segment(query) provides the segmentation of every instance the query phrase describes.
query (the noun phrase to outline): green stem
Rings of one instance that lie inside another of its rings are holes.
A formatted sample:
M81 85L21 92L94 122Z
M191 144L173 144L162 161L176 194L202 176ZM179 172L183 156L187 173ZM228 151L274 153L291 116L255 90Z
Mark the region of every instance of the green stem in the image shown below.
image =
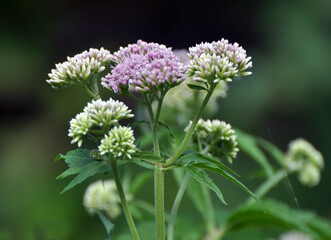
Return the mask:
M290 174L296 170L294 170L286 172L287 171L283 169L279 169L271 178L268 178L263 184L259 186L255 193L256 197L261 198L266 194L276 185L286 177ZM247 201L248 204L252 204L256 201L252 198L249 198Z
M174 230L175 222L178 210L180 204L185 191L188 184L190 180L190 175L188 174L186 174L182 182L177 194L171 211L170 218L168 226L168 235L167 239L169 240L173 240L174 234Z
M164 173L161 167L162 167L161 163L157 162L156 165L158 167L154 172L154 186L155 200L156 234L157 240L164 240L165 236L165 230L164 207ZM162 92L159 99L155 117L154 116L151 103L146 94L145 97L147 103L147 107L149 114L151 122L152 128L153 143L154 153L157 156L161 156L158 138L157 135L157 131L158 121L160 114L163 99L164 95Z
M133 238L134 240L138 240L140 239L132 216L130 211L128 205L123 188L119 175L117 167L117 163L116 160L111 160L111 165L113 172L115 181L117 188L121 201L122 205L125 215L127 221Z
M181 144L173 156L166 160L166 161L165 165L168 166L172 164L173 162L177 160L177 159L181 154L184 150L189 141L198 122L210 98L217 84L213 84L208 91L208 92L203 101L194 118L192 123L183 140Z
M216 227L216 223L214 211L211 197L210 192L205 186L201 185L202 192L204 200L206 204L206 213L207 219L206 217L207 222L206 223L207 231L210 237L211 237L214 235Z
M95 100L99 99L101 97L99 95L94 93L94 92L90 90L88 86L85 84L83 85L86 90L91 97Z
M154 171L154 182L155 200L155 204L156 224L156 230L157 240L163 240L165 236L165 231L164 210L164 171L159 168L155 170Z

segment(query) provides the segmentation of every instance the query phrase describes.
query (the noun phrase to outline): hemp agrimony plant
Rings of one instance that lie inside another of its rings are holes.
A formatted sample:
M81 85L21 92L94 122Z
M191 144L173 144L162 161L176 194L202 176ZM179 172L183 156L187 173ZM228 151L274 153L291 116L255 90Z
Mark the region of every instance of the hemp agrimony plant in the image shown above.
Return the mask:
M313 146L304 140L298 140L291 142L288 153L284 154L277 148L268 142L234 129L228 123L218 120L202 120L203 111L210 109L208 102L211 100L212 110L217 107L215 99L219 97L225 97L228 85L233 79L250 75L249 70L252 66L251 57L247 56L246 51L236 43L232 44L224 39L216 42L199 44L190 48L188 54L175 52L163 45L141 41L121 48L116 52L112 53L104 49L91 49L69 58L65 62L56 64L56 68L52 70L47 81L52 87L58 89L71 86L76 86L84 88L93 99L70 122L69 135L72 144L77 144L79 148L58 156L56 160L64 159L69 168L57 178L63 178L76 175L62 192L67 191L92 176L100 174L103 179L91 184L86 190L83 203L89 214L97 214L106 228L109 239L114 239L113 220L119 216L123 210L132 239L205 239L216 240L251 223L263 223L264 217L275 225L297 230L313 236L329 236L325 229L310 226L298 217L299 213L294 211L296 225L291 221L284 206L279 203L260 201L272 188L292 173L298 173L299 179L304 185L313 186L318 184L323 163L323 157ZM213 181L208 172L214 173L231 181L248 193L250 197L241 208L235 210L221 224L215 210L219 207L212 202L211 191L215 193L221 202L227 204L221 190ZM238 180L239 176L225 164L231 164L237 156L240 148L259 163L266 175L266 179L254 193ZM187 192L197 210L202 215L203 227L183 235L181 227L175 228L178 210L183 196ZM124 103L111 98L101 99L99 92L100 85L114 93L123 94L133 98L142 109L141 118L147 115L148 119L140 119L128 126L124 126L121 120L133 118L134 114ZM165 194L164 178L166 172L172 172L178 184L178 192L170 212L165 210L164 204ZM136 195L151 176L154 175L154 204L138 199ZM181 127L185 135L177 147L168 144L170 138L174 138L170 127L159 119L163 111L167 113L164 118L177 127ZM135 139L134 128L149 122L151 131L145 133L137 138L151 137L152 152L148 145L142 147ZM125 166L130 163L137 164L147 170L143 173L137 174L133 181L126 177ZM155 218L155 235L146 227L138 228L145 220L142 213L153 214ZM280 165L279 171L275 171L260 148L268 152ZM196 107L193 119L189 122L188 111ZM287 217L282 219L279 211L270 211L280 207ZM93 149L82 148L86 142L96 145ZM129 239L125 233L116 235L115 239ZM169 130L170 135L160 135L161 128ZM124 168L124 177L120 177L118 167ZM106 180L108 172L112 179Z

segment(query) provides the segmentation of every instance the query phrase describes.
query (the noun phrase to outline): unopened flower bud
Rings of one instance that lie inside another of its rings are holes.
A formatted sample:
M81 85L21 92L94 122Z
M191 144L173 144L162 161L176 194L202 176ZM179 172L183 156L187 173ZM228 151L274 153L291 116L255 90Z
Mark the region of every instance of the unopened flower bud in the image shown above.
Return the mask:
M134 141L135 139L133 135L133 130L131 129L132 128L119 126L120 127L115 127L110 130L108 135L105 135L104 139L101 140L101 145L99 146L99 150L101 154L101 155L110 154L112 159L116 160L119 158L128 158L130 159L132 154L136 152L136 146L134 145Z

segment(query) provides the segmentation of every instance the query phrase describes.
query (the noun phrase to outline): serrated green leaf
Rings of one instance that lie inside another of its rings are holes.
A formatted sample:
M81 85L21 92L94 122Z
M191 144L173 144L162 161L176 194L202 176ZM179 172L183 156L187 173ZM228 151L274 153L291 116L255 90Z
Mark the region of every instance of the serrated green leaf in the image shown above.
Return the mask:
M91 157L90 153L91 151L87 149L75 149L77 150L73 150L66 153L68 154L61 156L69 166L70 167L80 167L85 165L91 162L95 161L95 159Z
M56 159L57 161L60 159L64 159L66 163L67 163L69 168L64 172L57 177L57 179L62 179L71 175L78 174L84 168L89 164L95 161L90 155L90 150L86 149L78 149L70 151L65 155L61 154L60 153Z
M245 228L254 227L254 228L258 227L263 228L267 226L269 227L290 230L297 230L310 235L315 239L326 240L331 239L331 226L330 222L317 216L314 213L302 210L296 210L291 208L283 203L278 202L274 200L264 200L261 205L255 205L245 206L238 209L226 220L226 231L229 232L236 231Z
M252 192L242 183L233 176L227 172L222 169L213 167L209 165L200 163L194 165L197 167L199 167L199 168L208 170L223 176L224 177L231 181L237 185L245 191L251 196L258 202L259 201L255 194Z
M103 224L105 228L108 235L109 235L111 230L113 229L114 225L101 211L97 210L95 210L95 211Z
M198 85L191 84L187 84L187 85L190 89L199 90L203 90L208 91L205 87Z
M196 164L197 163L205 163L219 168L229 172L237 176L240 176L228 167L221 163L221 162L214 159L206 155L204 155L198 152L189 152L185 154L184 154L178 159L176 160L176 164L183 166L192 165Z
M148 151L139 151L141 152L137 152L132 155L132 159L145 160L143 161L152 162L160 162L165 160L161 157L157 156L153 153Z
M133 195L135 195L138 191L146 182L147 181L153 177L153 172L148 171L150 172L145 172L138 175L134 180L131 185L130 190L129 192Z
M199 182L195 181L190 181L188 185L186 190L196 209L200 212L201 216L205 218L206 216L206 208L207 210L206 202L203 197L203 194L201 194L201 185ZM184 178L185 174L186 173L184 169L180 168L181 169L175 169L172 171L173 173L178 186L180 186Z
M259 164L263 169L266 173L269 178L272 177L273 173L273 169L271 165L266 157L259 147L258 148L257 142L255 137L241 131L242 130L235 129L235 130L237 137L238 144L240 149L243 151Z
M215 185L212 179L202 170L195 166L185 166L185 170L189 173L189 175L197 181L205 186L210 189L214 191L220 200L226 205L228 205L227 204L224 199L223 195L219 188Z
M72 175L78 174L82 169L83 167L81 168L69 168L59 175L56 179L62 179Z
M99 173L103 173L109 171L110 167L106 162L95 161L90 163L80 171L76 177L62 190L61 194L62 194L75 186L80 183L87 179L87 178Z

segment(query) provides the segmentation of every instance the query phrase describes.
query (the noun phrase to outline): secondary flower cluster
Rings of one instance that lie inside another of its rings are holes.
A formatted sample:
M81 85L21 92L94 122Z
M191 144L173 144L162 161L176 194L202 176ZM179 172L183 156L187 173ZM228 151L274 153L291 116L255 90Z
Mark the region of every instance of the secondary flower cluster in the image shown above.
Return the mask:
M324 161L323 157L320 152L313 147L309 142L303 139L298 139L293 141L289 144L289 148L285 156L285 160L284 162L285 166L288 170L297 171L299 180L303 184L311 187L318 184L320 180L321 176L321 171L324 166Z
M105 70L105 66L109 64L111 60L111 55L109 51L103 48L97 49L90 48L89 51L85 51L72 57L68 57L66 62L56 64L56 68L51 70L49 77L51 78L46 81L54 88L58 88L71 85L79 85L83 83L86 83L91 76L96 73L99 73Z
M106 213L109 217L113 219L117 217L121 214L121 203L120 198L118 194L117 188L114 180L109 180L103 181L99 180L89 185L84 194L83 204L87 211L92 215L96 213L96 211L101 211Z
M82 146L83 137L89 133L92 134L100 134L102 139L98 149L101 155L109 154L111 158L115 160L121 157L126 157L131 158L131 156L136 150L134 143L135 138L134 138L132 129L128 127L116 126L110 129L112 125L118 125L118 121L126 118L130 118L134 116L125 104L110 98L107 102L100 99L94 100L85 107L82 113L77 114L75 118L70 121L69 136L73 138L72 143L78 142L78 146Z
M187 75L194 78L192 79L194 80L208 84L216 83L222 80L227 81L232 81L232 78L240 75L243 76L249 75L252 73L245 71L252 67L251 57L247 57L246 51L237 43L232 44L228 42L228 40L223 39L216 42L209 43L205 43L197 44L196 46L189 49L189 56L191 60L187 70Z
M105 135L105 138L101 140L101 145L100 143L99 150L101 155L104 155L108 153L111 154L112 158L116 159L124 156L130 159L132 154L136 152L136 146L134 145L134 141L135 139L133 135L133 131L131 128L127 127L121 127L123 126L117 127L116 126L110 130L108 135Z
M221 159L226 158L231 164L234 157L235 159L239 150L237 141L237 137L234 130L232 129L231 125L223 121L215 120L206 120L200 119L193 133L192 137L192 141L203 149L202 151L208 153L213 156ZM190 122L189 126L184 131L188 131L189 127L191 126L192 122Z
M112 57L112 61L115 62L115 65L109 74L102 78L102 85L105 87L110 89L115 92L124 92L128 91L130 86L135 91L151 93L158 90L163 89L168 90L168 89L177 85L184 80L183 76L184 66L174 54L171 49L166 47L167 46L154 43L148 43L140 40L135 44L131 44L124 48L122 46L119 51L115 52Z

